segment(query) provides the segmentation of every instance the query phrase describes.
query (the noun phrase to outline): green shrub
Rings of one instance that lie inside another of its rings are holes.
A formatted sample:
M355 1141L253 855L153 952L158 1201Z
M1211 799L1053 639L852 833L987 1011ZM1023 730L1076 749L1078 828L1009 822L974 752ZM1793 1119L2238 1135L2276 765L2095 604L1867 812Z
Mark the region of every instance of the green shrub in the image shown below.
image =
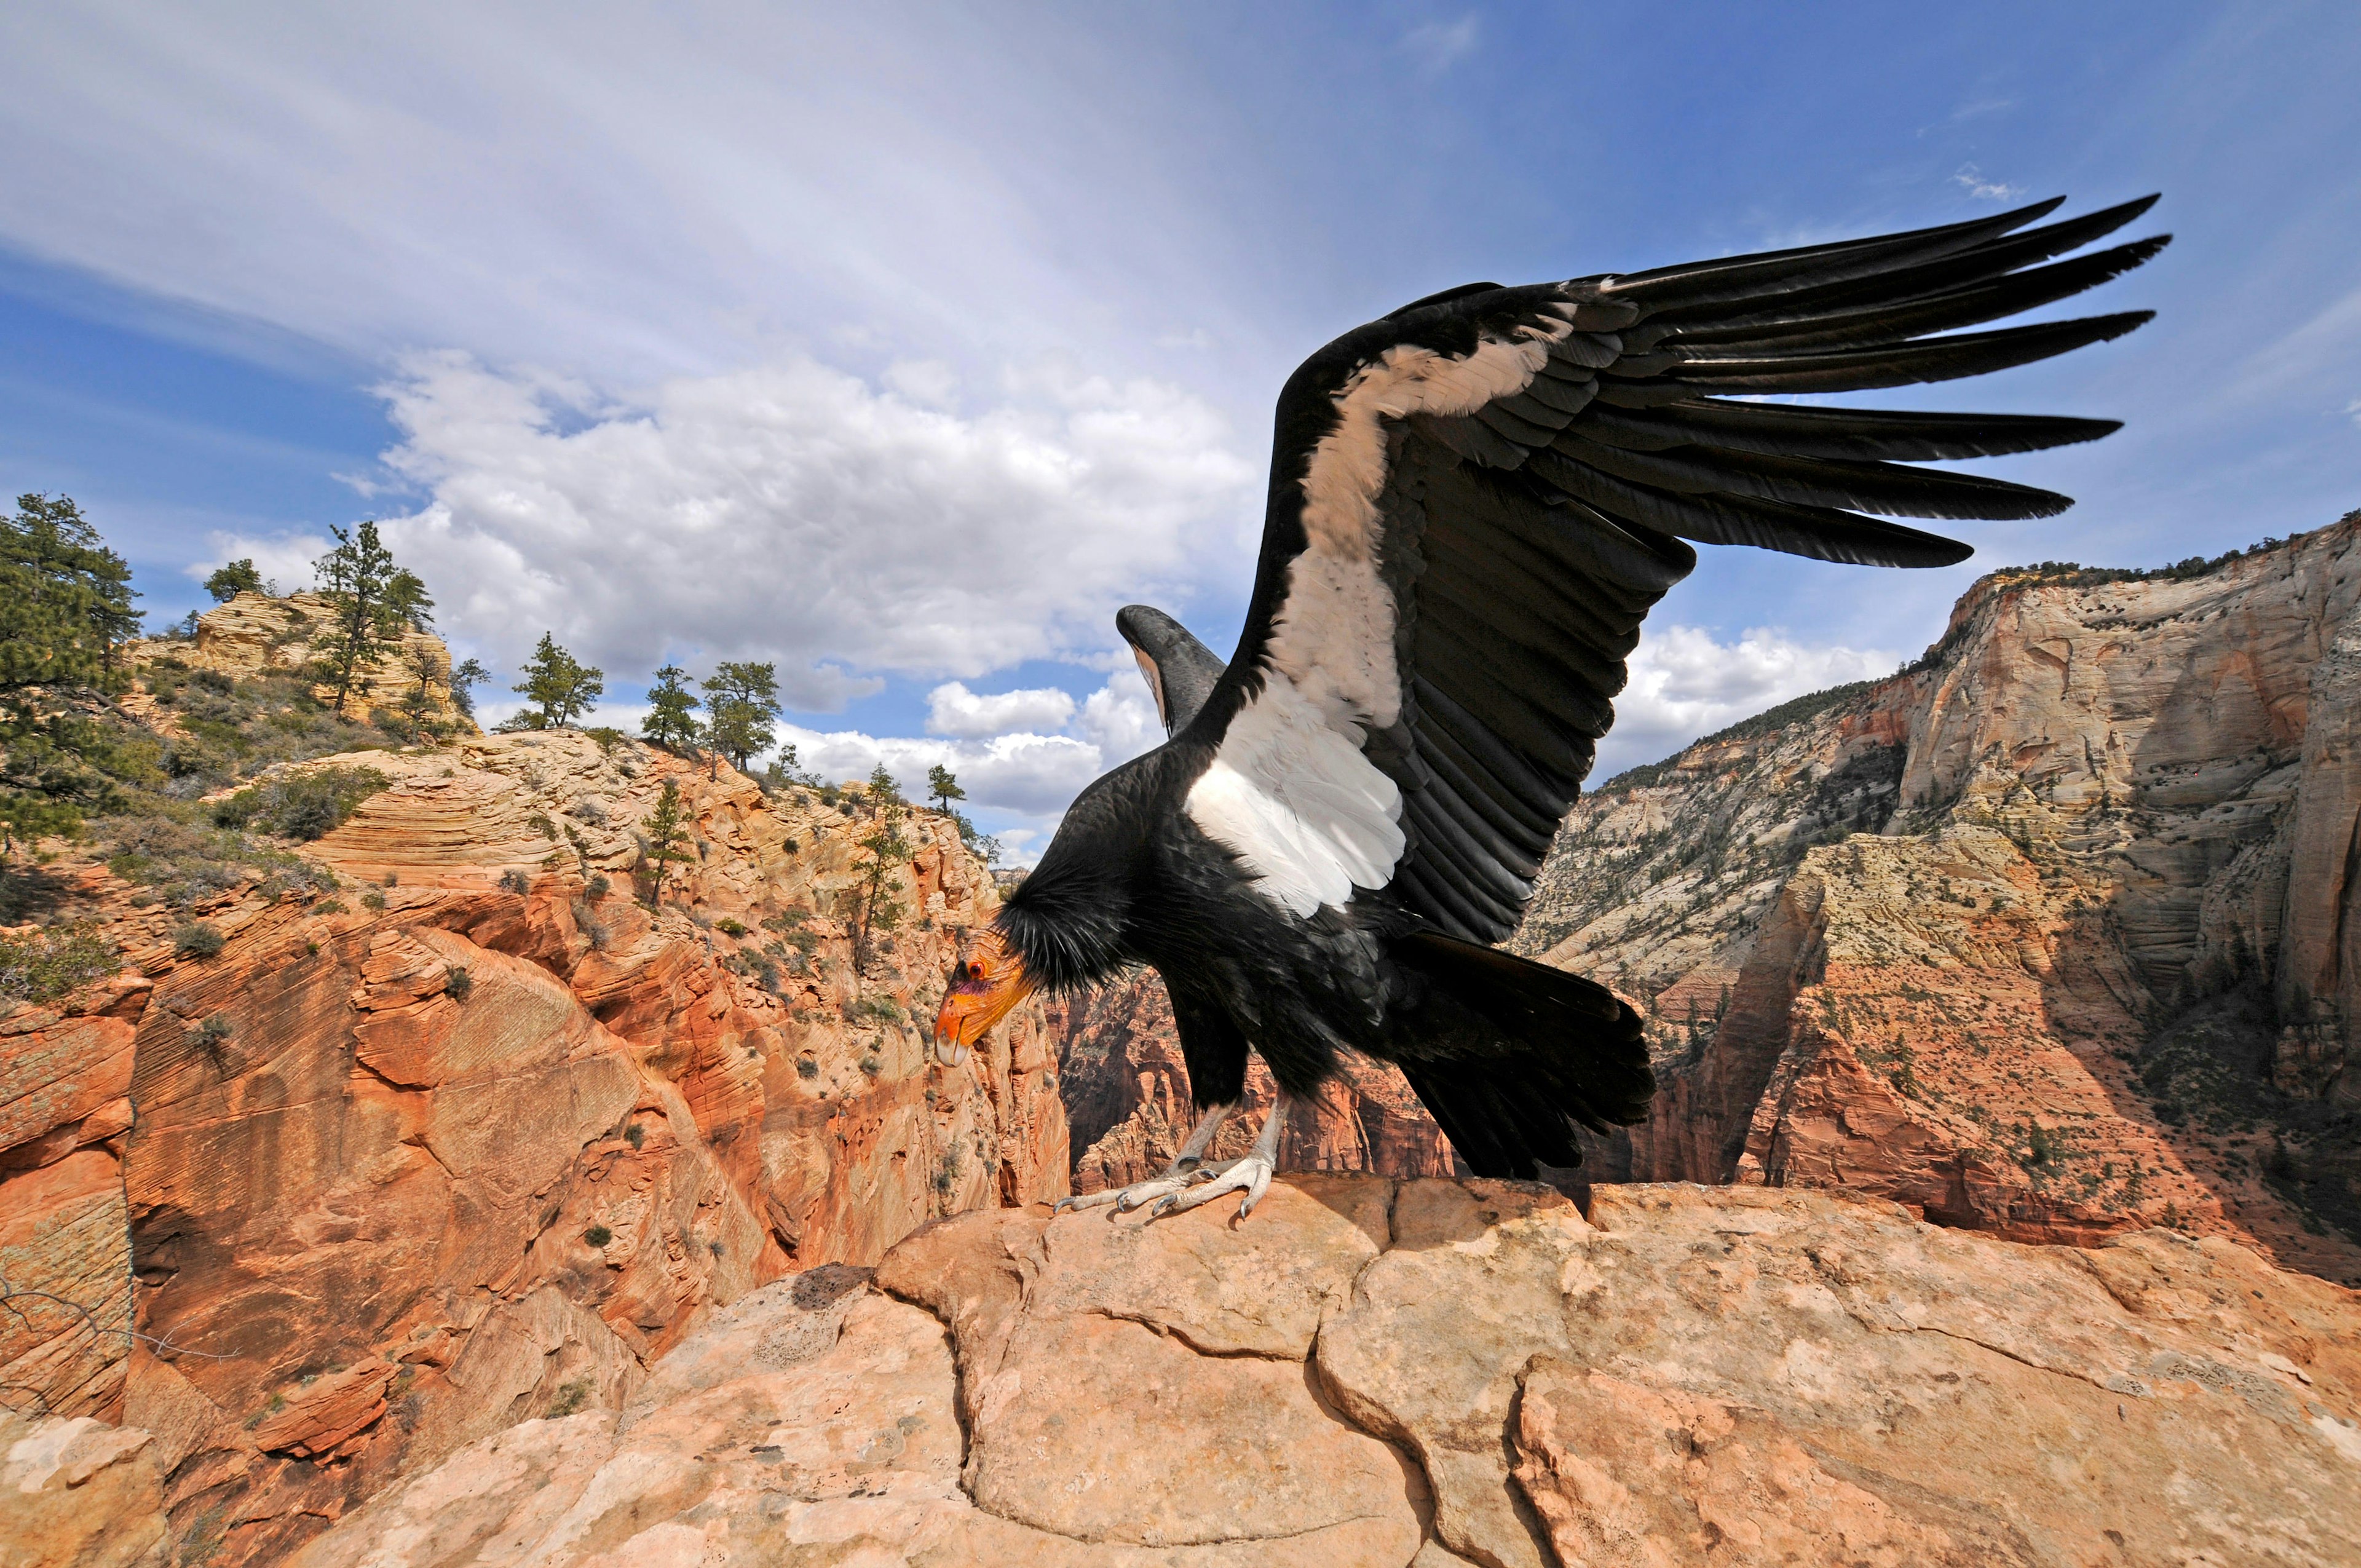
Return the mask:
M899 1005L888 997L859 998L844 1006L843 1014L847 1021L853 1023L872 1022L879 1024L900 1023L906 1015Z
M345 823L363 800L389 786L385 774L369 767L333 767L286 775L239 792L216 804L213 812L216 826L238 830L253 826L283 837L307 841L319 839Z
M117 957L87 923L37 931L22 937L0 936L0 999L22 1000L43 1004L116 970Z
M360 901L365 907L373 911L381 911L387 907L387 901L381 889L372 887L363 893Z
M603 874L591 876L587 884L586 891L588 897L595 900L606 897L611 890L609 879Z
M587 1378L577 1378L562 1385L555 1393L546 1411L546 1419L561 1419L578 1412L585 1407L592 1391L591 1381Z
M642 1148L645 1141L645 1128L642 1125L634 1122L624 1128L624 1138L635 1151Z
M467 968L453 965L445 968L445 992L456 1002L463 1003L471 996L473 985L472 977Z
M872 1078L877 1077L882 1071L882 1061L876 1055L873 1054L862 1057L858 1064L860 1070Z
M613 1240L613 1234L609 1228L602 1224L594 1224L584 1233L583 1240L592 1247L603 1249Z
M807 1080L815 1079L818 1076L819 1069L816 1059L809 1057L798 1058L796 1065L798 1076Z
M523 870L512 868L502 872L498 884L502 891L523 896L530 892L531 883L529 875Z
M742 938L747 935L747 927L733 917L725 916L714 922L714 928L733 938Z
M225 941L223 933L210 924L192 922L178 927L171 937L175 954L186 958L210 959L221 952Z

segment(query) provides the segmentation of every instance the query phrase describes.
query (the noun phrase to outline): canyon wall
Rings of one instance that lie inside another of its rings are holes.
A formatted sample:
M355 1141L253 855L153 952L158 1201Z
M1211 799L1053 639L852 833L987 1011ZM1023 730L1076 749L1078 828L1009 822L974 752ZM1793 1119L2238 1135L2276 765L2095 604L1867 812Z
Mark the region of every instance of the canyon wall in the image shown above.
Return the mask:
M1663 1087L1648 1124L1597 1145L1603 1177L1848 1187L1896 1200L1934 1220L2028 1240L2082 1243L2156 1223L2234 1237L2289 1265L2361 1282L2360 952L2356 952L2361 762L2353 752L2361 665L2361 520L2352 520L2201 573L2107 582L2104 575L1997 574L1974 587L1926 660L1896 678L1789 705L1585 797L1555 845L1518 947L1596 977L1644 1005Z
M946 817L911 814L915 858L894 873L902 919L855 953L862 797L763 792L747 778L633 743L555 731L319 759L302 768L369 765L391 781L324 839L290 849L341 886L249 881L175 910L95 864L64 858L46 872L130 967L57 1007L20 1006L0 1025L0 1275L45 1299L0 1324L0 1374L20 1408L128 1421L149 1433L173 1541L217 1563L277 1561L395 1475L528 1417L621 1406L658 1357L716 1310L795 1269L868 1263L932 1217L1062 1195L1070 1164L1055 1066L1038 1004L1021 1010L960 1069L932 1065L922 1032L963 933L997 905L991 877ZM661 905L647 904L646 819L666 783L679 792L688 861L669 870Z
M1057 1044L1074 1152L1073 1190L1091 1193L1148 1179L1165 1171L1195 1124L1190 1081L1168 995L1155 972L1141 970L1087 995L1053 999L1048 1005L1049 1032ZM1402 1178L1465 1174L1444 1135L1396 1068L1347 1052L1339 1077L1324 1086L1307 1113L1300 1111L1283 1132L1279 1159L1282 1169L1369 1172ZM1258 1055L1251 1058L1241 1108L1218 1133L1211 1157L1229 1159L1245 1154L1277 1096L1274 1080Z

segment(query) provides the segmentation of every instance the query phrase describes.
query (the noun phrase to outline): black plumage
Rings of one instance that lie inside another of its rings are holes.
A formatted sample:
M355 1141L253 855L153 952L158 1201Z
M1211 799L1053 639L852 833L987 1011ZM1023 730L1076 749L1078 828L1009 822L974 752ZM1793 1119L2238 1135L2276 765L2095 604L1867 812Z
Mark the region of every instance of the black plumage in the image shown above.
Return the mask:
M2147 210L2153 198L2037 227L2059 203L1911 233L1539 286L1468 285L1428 296L1332 342L1299 367L1279 396L1264 541L1245 632L1227 664L1161 612L1132 606L1118 620L1154 689L1169 740L1090 785L995 923L1006 964L962 966L940 1026L960 1036L1023 985L1085 986L1142 963L1166 979L1201 1111L1236 1100L1251 1047L1290 1097L1312 1094L1348 1048L1398 1063L1466 1162L1480 1173L1526 1176L1580 1159L1575 1134L1643 1116L1653 1085L1633 1010L1593 982L1500 952L1608 725L1642 619L1697 561L1691 543L1743 544L1859 565L1922 566L1961 560L1968 545L1888 520L2047 518L2071 503L2053 491L1911 465L2039 450L2108 434L2105 419L1889 411L1754 400L1763 395L1855 391L1980 375L2120 336L2149 318L2137 311L2005 328L1986 325L2112 280L2155 256L2166 236L2071 256Z

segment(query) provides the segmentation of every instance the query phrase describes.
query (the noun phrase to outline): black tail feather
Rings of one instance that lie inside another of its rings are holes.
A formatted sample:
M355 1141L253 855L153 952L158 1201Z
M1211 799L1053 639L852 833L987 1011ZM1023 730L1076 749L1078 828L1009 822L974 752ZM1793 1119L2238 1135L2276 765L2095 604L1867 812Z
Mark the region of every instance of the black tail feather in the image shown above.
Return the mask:
M1402 1015L1390 1055L1467 1166L1478 1175L1533 1179L1540 1166L1572 1167L1582 1161L1576 1126L1599 1131L1644 1119L1655 1088L1638 1015L1602 985L1503 951L1424 931L1391 943L1391 957L1433 987L1424 1003Z

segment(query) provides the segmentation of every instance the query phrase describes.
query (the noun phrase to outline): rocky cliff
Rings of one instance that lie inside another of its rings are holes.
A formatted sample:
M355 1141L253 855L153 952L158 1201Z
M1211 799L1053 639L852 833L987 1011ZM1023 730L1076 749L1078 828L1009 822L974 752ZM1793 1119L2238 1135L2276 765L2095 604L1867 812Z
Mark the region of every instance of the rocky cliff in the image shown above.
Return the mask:
M1976 584L1926 660L1894 679L1796 703L1607 785L1577 806L1554 849L1520 946L1605 981L1645 1005L1664 1085L1650 1123L1598 1149L1605 1176L1850 1188L1894 1199L1939 1222L2036 1241L2086 1243L2156 1223L2238 1239L2289 1265L2361 1283L2361 1073L2354 1069L2361 973L2354 943L2361 763L2354 751L2361 659L2361 519L2197 571L2002 573Z
M247 591L199 617L192 638L143 640L126 645L125 657L135 668L165 662L181 669L209 672L234 679L277 675L314 676L315 644L334 624L335 608L323 595L308 592L276 598ZM405 627L389 647L358 666L345 711L361 722L407 713L417 721L443 732L477 732L477 726L456 705L451 685L452 663L446 644L429 631ZM333 685L313 686L320 701L334 697Z
M1076 1192L1097 1191L1147 1179L1166 1169L1196 1122L1189 1080L1168 995L1152 970L1124 978L1094 993L1050 1001L1047 1013L1050 1036L1057 1042L1074 1155L1073 1182ZM1326 1085L1308 1115L1298 1114L1284 1131L1280 1157L1282 1169L1364 1171L1406 1178L1453 1174L1460 1169L1448 1143L1400 1073L1390 1066L1347 1054L1341 1077ZM1214 1155L1225 1158L1245 1154L1275 1098L1275 1084L1258 1056L1250 1061L1243 1110L1217 1136Z
M292 1560L307 1568L703 1564L1337 1565L1893 1563L1981 1567L2072 1563L2345 1564L2361 1530L2361 1298L2217 1238L2136 1232L2096 1249L2032 1248L1924 1224L1893 1204L1749 1188L1602 1187L1588 1219L1555 1191L1508 1184L1314 1176L1283 1179L1246 1225L1207 1209L1163 1222L996 1211L945 1220L902 1242L875 1271L820 1267L749 1293L707 1319L612 1408L523 1420L417 1471L308 1543ZM156 1439L50 1427L9 1450L18 1512L57 1523L74 1475L137 1508ZM114 1518L114 1543L142 1540L137 1514Z
M928 1218L1066 1191L1066 1127L1038 1008L1024 1010L961 1069L930 1065L918 1029L964 929L989 916L997 893L949 820L915 813L916 858L895 872L904 920L858 955L849 930L864 806L859 795L765 795L749 780L639 745L560 731L317 759L294 771L371 767L387 782L332 833L280 852L304 872L242 881L176 908L103 865L68 856L45 868L63 920L83 919L129 966L52 1006L17 1005L0 1025L0 1266L15 1298L0 1325L0 1376L16 1408L129 1421L146 1431L177 1552L219 1563L276 1561L395 1475L531 1415L620 1408L659 1357L717 1310L795 1268L871 1262ZM642 830L664 784L680 793L690 856L651 906Z

